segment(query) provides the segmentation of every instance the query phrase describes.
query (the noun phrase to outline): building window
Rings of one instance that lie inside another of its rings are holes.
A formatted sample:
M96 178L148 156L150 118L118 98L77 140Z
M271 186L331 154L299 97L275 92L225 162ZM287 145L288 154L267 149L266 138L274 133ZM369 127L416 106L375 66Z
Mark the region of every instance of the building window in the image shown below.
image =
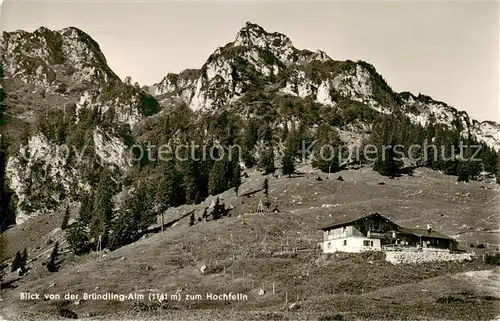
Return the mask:
M331 242L328 243L328 248L332 247L331 246Z
M374 247L373 246L373 241L370 241L370 246Z
M343 245L346 246L347 244L347 240L343 240Z
M370 241L366 240L363 241L363 246L370 246Z

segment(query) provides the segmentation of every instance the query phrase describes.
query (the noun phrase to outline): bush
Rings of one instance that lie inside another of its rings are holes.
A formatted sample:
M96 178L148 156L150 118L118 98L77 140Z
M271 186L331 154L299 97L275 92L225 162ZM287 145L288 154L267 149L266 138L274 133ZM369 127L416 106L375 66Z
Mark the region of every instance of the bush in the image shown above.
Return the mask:
M12 263L11 268L11 272L14 272L19 269L24 269L24 267L23 256L22 256L20 251L18 251L15 256Z
M464 299L457 297L449 295L450 296L446 296L438 298L437 303L447 303L460 302L464 302Z
M500 265L500 254L495 254L493 255L486 255L485 260L486 263L492 265L496 265L496 266Z
M85 254L90 252L90 245L88 233L84 224L80 220L74 224L72 226L68 231L67 229L66 238L73 253L77 255Z
M47 268L50 273L58 272L59 268L58 258L59 254L58 250L59 246L59 244L57 241L54 246L53 250L50 256L50 259L47 265Z
M59 308L58 313L60 317L65 318L74 319L78 319L78 315L74 312L66 308Z
M341 314L337 314L339 313L335 314L321 315L318 319L318 321L329 321L340 320L344 320L344 316Z

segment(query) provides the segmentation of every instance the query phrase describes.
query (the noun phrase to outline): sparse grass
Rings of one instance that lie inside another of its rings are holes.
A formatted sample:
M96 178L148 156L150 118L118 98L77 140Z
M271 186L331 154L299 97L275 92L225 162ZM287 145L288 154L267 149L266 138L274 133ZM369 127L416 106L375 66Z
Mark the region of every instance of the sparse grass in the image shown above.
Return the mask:
M327 174L309 173L304 171L303 177L270 179L269 196L273 207L278 204L279 213L254 214L261 192L245 197L236 198L232 190L221 194L222 201L233 206L230 217L215 221L197 223L189 228L189 216L165 231L109 253L106 258L96 259L91 256L80 257L73 264L71 256L65 257L60 273L22 279L18 288L5 293L6 303L13 304L17 311L28 309L44 313L54 311L57 303L48 301L26 302L18 300L19 292L62 293L104 292L125 293L156 290L168 293L198 294L231 292L248 294L249 301L184 301L165 304L128 302L88 301L71 307L80 317L88 314L100 316L116 313L122 318L124 311L133 311L134 318L142 313L181 316L183 320L193 318L205 310L207 319L239 319L313 320L341 315L347 320L362 319L424 319L433 318L464 319L473 316L480 320L493 316L499 304L497 300L486 300L486 296L496 297L493 293L478 294L475 299L465 298L462 305L437 303L438 299L467 290L474 294L477 289L459 280L444 276L467 271L492 269L482 261L437 263L421 265L392 265L384 261L381 253L321 255L315 248L322 235L316 229L333 221L375 210L409 227L431 223L435 229L453 235L463 231L464 224L474 228L460 235L472 239L475 234L471 231L494 226L497 189L482 190L479 183L455 184L453 178L427 170L417 171L415 176L390 180L370 171L345 171L326 179ZM240 194L261 188L264 177L253 172L240 188ZM300 302L297 312L281 310L286 295L291 302ZM197 206L190 205L171 210L167 216L173 218ZM198 205L197 216L211 200ZM200 273L201 265L207 265L207 274ZM260 287L266 291L261 297L257 294ZM345 182L333 180L341 174ZM318 174L324 178L322 182L315 181ZM309 251L286 252L296 248ZM29 222L20 233L28 231ZM274 282L275 294L271 293ZM386 185L377 185L382 180Z

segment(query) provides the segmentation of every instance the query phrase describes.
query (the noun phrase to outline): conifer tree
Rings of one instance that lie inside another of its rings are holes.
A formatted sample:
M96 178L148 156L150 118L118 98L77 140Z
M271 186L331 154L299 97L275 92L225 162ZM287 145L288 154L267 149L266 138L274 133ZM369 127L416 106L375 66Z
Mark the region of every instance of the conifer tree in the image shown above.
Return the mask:
M392 177L398 176L400 173L400 169L402 165L402 161L396 158L394 148L397 144L396 135L399 129L400 124L394 115L387 116L383 115L376 120L371 133L371 141L377 148L377 157L373 169L382 175Z
M0 234L0 262L3 262L5 258L4 256L6 251L6 248L5 239L2 234L1 232ZM0 297L1 299L2 291L2 284L4 277L4 266L2 265L0 265ZM1 65L0 67L1 69Z
M460 182L469 182L469 162L465 160L461 160L458 165L457 168L457 176L458 174L457 181Z
M7 144L5 140L1 134L0 137L0 232L2 232L6 227L10 225L15 224L15 212L11 205L11 199L13 194L7 189L7 185L5 182L5 171L8 157L7 154ZM2 116L0 111L0 126L2 123Z
M70 214L69 207L66 207L62 220L61 226L61 230L65 230L68 226Z
M271 127L270 126L268 122L264 123L258 128L258 138L268 145L271 145L273 139Z
M276 169L274 163L274 151L272 147L269 147L263 150L259 163L259 168L263 171L264 175L266 175L274 173Z
M22 268L23 264L23 261L22 256L20 251L16 252L16 253L11 266L11 272L14 272L19 269Z
M48 263L47 266L48 271L52 273L55 272L57 272L59 269L59 261L58 263L59 251L58 253L59 242L56 242L55 244Z
M192 213L191 213L190 217L189 226L193 226L195 222L194 212Z
M66 230L66 239L71 249L75 255L87 254L90 250L90 246L89 237L85 224L80 220L76 221L70 228Z
M212 219L215 220L220 219L225 210L225 205L220 203L219 197L217 197L213 208L212 215Z
M150 193L149 188L145 183L140 183L137 187L129 196L124 203L112 225L112 231L110 239L110 248L113 249L129 244L139 239L143 232L150 226L156 222L156 216L151 209L153 206L152 201L147 197Z
M23 249L22 258L22 262L24 267L26 266L28 259L28 255L27 248L25 248Z
M200 164L194 160L190 157L184 162L184 182L186 197L186 203L197 203L200 193L200 186L199 188L200 182L199 180L200 176Z
M493 149L489 147L482 143L481 148L482 154L481 152L480 159L481 159L484 166L484 170L490 173L495 174L497 173L497 167L496 169L498 159L497 154Z
M263 188L264 194L265 194L267 198L268 197L269 189L269 182L267 176L264 180L263 184Z
M81 221L85 224L90 224L91 218L92 220L93 205L92 201L93 197L92 193L87 194L87 192L80 197L80 207L78 216Z
M228 159L224 158L216 161L213 166L210 172L209 181L209 195L216 195L221 193L228 189L228 174L227 176L229 165L227 160Z
M155 194L156 201L160 206L159 210L163 211L170 207L175 206L182 205L185 201L185 191L183 187L184 178L181 172L177 170L175 162L168 162L166 165L160 168L162 175Z
M497 153L497 161L496 168L497 166L496 173L496 180L497 184L500 184L500 151L498 155Z
M239 186L240 188L241 182L241 169L240 165L238 161L236 161L233 165L232 177L232 181L231 184L234 189L236 196L238 196Z
M251 118L248 123L247 127L243 133L242 143L243 147L242 152L242 157L246 167L251 167L255 164L255 160L253 156L254 148L258 140L258 127L256 119Z
M384 150L383 148L379 152L377 160L375 161L373 169L378 172L382 175L391 177L395 177L399 175L402 162L400 160L396 159L394 151L392 147ZM394 146L393 144L389 146Z
M291 176L295 171L295 166L293 154L291 150L292 149L286 148L284 154L282 161L282 174L284 175L288 175L288 177L292 177Z
M335 172L339 170L340 166L340 161L339 156L337 150L340 146L341 142L337 132L332 127L327 124L323 124L318 127L316 138L316 143L313 149L313 157L312 166L324 172Z
M114 188L115 184L111 177L111 173L105 171L102 176L96 189L96 192L93 197L93 205L92 218L90 222L90 237L96 241L101 237L102 247L106 247L108 241L109 231L113 217L113 210L112 197L114 193Z

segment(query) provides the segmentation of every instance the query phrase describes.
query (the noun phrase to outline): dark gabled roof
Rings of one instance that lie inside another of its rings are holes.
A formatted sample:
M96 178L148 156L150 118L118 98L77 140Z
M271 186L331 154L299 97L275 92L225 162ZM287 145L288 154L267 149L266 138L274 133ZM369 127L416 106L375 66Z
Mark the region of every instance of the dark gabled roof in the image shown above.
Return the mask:
M433 230L430 232L426 229L408 228L402 227L387 217L382 215L378 213L372 213L365 216L358 216L357 218L335 222L335 223L319 228L319 230L324 230L337 228L350 225L362 220L371 218L376 217L384 219L394 225L398 227L398 233L405 234L409 234L418 236L435 238L440 239L454 240L454 239L438 232Z
M454 239L438 232L433 230L432 229L430 233L427 229L403 228L400 228L402 229L398 232L404 234L412 234L418 236L435 238L439 239L454 240Z
M376 217L384 219L397 226L399 226L390 219L378 213L371 213L371 214L364 216L360 216L356 218L347 220L340 221L323 227L319 228L319 230L323 230L337 228L345 226L350 225L364 219L373 218L371 217Z

